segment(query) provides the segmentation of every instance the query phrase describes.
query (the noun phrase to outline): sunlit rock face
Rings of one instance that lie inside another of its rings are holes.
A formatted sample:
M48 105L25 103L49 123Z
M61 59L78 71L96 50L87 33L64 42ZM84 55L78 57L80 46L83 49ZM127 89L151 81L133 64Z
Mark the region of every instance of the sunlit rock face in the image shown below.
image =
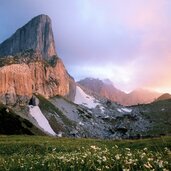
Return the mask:
M27 102L32 95L32 84L31 73L29 68L28 65L24 64L11 64L13 65L5 66L0 68L0 99L4 104L11 105L16 104L14 103L19 102L20 104L25 103Z
M62 61L57 55L56 53L50 18L45 15L39 15L31 20L31 21L21 28L16 31L12 36L1 44L0 45L0 101L7 105L13 105L17 104L24 105L28 104L30 100L34 93L40 94L47 98L52 97L58 95L65 96L72 99L75 95L73 93L75 89L75 83L72 77L68 74Z

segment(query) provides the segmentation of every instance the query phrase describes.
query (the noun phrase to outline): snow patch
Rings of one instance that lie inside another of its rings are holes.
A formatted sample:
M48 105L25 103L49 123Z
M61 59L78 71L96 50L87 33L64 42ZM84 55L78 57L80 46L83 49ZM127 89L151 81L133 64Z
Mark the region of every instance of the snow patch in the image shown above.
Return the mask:
M106 112L105 111L105 109L101 104L100 107L99 107L102 113Z
M74 103L79 104L81 104L89 108L94 108L98 105L100 105L95 98L91 96L86 94L79 86L76 86L76 93Z
M80 126L84 126L84 122L83 124L80 120L79 124Z
M118 108L117 111L121 113L127 112L128 113L132 112L132 109L126 108Z
M107 115L103 118L107 119L110 118L109 115Z
M121 113L123 113L123 111L119 108L116 110Z
M62 137L62 132L59 132L57 135L57 137Z
M128 113L132 112L132 109L126 108L121 108L124 112L128 112Z
M30 114L37 122L40 127L46 132L47 132L52 135L56 135L56 134L51 127L48 121L42 113L39 107L40 106L35 106L29 105L29 110Z

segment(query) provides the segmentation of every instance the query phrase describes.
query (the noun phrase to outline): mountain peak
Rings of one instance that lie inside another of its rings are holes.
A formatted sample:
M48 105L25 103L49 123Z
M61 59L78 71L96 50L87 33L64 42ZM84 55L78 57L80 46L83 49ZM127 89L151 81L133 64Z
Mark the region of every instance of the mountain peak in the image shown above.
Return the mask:
M17 30L12 36L0 44L0 56L14 55L18 53L23 52L27 50L32 50L41 54L43 59L45 59L49 60L52 56L56 55L55 45L54 40L52 29L51 19L46 15L42 14L35 17L22 27Z
M104 78L103 83L110 85L113 85L113 82L109 79L105 79Z
M171 94L167 93L165 93L163 94L156 99L155 101L159 101L171 99Z
M34 17L33 19L38 18L45 18L51 20L49 16L45 14L41 14L39 15Z
M113 101L121 103L120 102L120 98L124 96L125 94L125 93L121 91L114 87L112 82L109 80L108 79L104 80L89 78L85 78L85 79L79 81L78 84L84 87L102 97L104 97Z

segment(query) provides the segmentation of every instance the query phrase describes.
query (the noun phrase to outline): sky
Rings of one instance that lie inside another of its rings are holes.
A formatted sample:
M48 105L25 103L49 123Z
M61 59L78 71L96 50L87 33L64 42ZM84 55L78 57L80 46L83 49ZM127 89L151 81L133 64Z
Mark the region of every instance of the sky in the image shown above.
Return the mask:
M162 92L171 92L171 0L71 0L0 0L0 43L2 42L32 18L40 14L47 14L51 18L58 56L62 59L69 73L77 80L87 77L93 77L103 79L107 78L111 79L116 87L127 92L137 88L146 88Z

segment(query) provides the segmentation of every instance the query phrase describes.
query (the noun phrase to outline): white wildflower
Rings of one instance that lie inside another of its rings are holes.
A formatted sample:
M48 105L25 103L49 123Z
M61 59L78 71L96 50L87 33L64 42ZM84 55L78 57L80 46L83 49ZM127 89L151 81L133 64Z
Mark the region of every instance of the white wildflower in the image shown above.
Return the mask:
M153 166L148 162L145 164L144 165L145 167L149 169L153 168Z
M104 163L107 159L104 155L103 158Z
M163 161L161 159L158 164L159 164L159 168L162 168L163 166Z
M118 154L115 155L116 160L119 160L120 159L120 155Z

